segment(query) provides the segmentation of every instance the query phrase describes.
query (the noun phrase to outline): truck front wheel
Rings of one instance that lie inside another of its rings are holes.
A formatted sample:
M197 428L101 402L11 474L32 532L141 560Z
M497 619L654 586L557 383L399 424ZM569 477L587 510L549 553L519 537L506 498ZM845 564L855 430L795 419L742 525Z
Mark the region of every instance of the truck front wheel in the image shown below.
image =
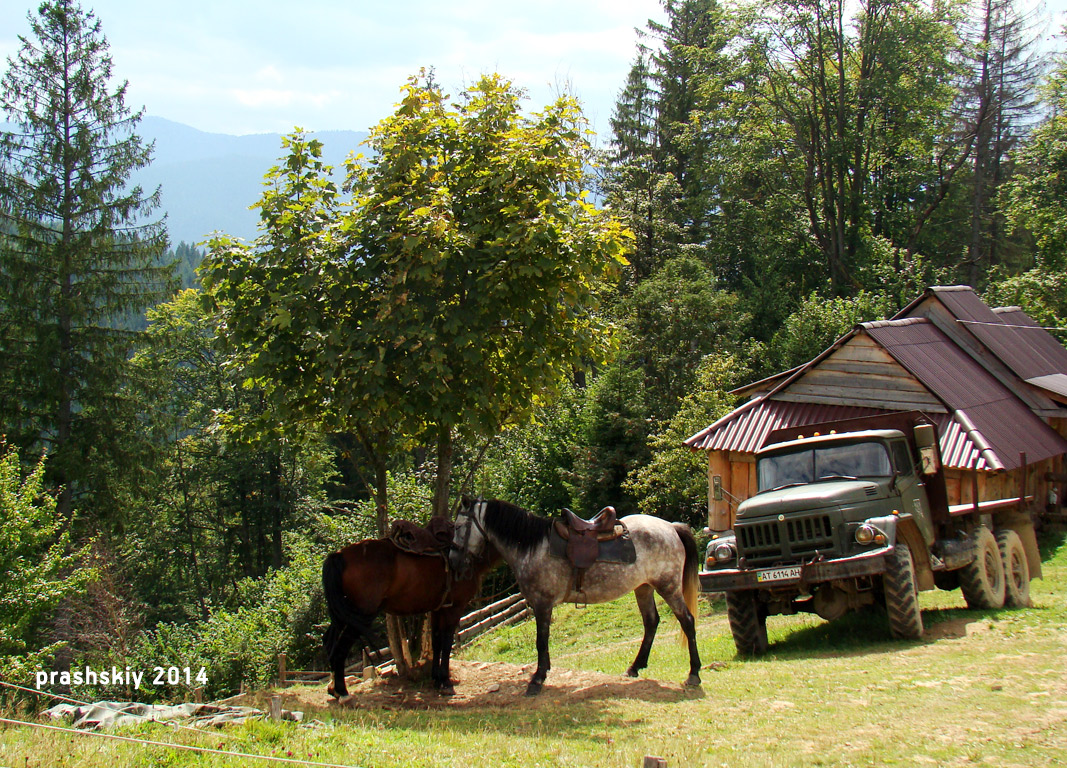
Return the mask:
M738 654L743 657L752 657L764 654L769 646L766 626L766 614L762 611L757 598L757 593L753 591L726 592L727 615Z
M1011 607L1028 607L1030 603L1030 594L1029 589L1030 575L1028 562L1023 544L1017 532L1008 528L996 532L996 538L1005 574L1005 605Z
M902 639L918 639L922 637L924 630L920 606L914 565L910 550L906 545L898 544L886 558L886 571L883 576L884 598L891 632L894 637Z
M961 589L968 606L973 609L998 609L1004 607L1005 597L1005 577L1003 563L997 540L987 527L981 526L974 532L976 559L959 570Z

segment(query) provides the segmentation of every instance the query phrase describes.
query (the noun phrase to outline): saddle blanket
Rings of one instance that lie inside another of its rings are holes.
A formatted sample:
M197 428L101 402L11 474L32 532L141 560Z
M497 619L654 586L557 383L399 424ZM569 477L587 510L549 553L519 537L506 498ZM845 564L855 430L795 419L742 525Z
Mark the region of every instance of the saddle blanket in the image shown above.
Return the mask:
M636 560L636 550L628 531L622 523L615 524L623 529L622 535L612 540L599 542L599 549L595 563L633 564ZM568 542L557 531L554 525L551 530L549 541L549 552L551 556L570 561L567 552Z

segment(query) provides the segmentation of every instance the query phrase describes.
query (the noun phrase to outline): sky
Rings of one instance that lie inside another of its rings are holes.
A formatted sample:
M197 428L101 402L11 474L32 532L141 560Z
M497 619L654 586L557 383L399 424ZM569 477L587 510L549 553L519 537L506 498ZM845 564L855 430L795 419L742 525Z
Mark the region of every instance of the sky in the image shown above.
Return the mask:
M201 0L82 0L82 7L93 10L111 47L116 78L128 80L127 106L206 131L233 134L287 132L297 125L308 130L366 130L393 111L401 86L422 67L434 67L437 81L453 96L484 73L497 71L529 92L531 109L545 106L565 87L582 100L586 114L598 131L607 132L613 103L633 60L637 37L634 29L662 16L658 0L541 0L521 3L495 0ZM27 13L38 0L0 0L0 61L5 62L18 49L17 35L29 33Z
M403 82L422 67L434 67L437 81L453 96L483 73L497 71L530 93L529 107L540 108L566 88L580 99L595 130L606 137L613 104L634 58L637 32L650 18L662 19L660 0L447 0L101 0L82 0L83 7L93 9L111 46L115 78L128 81L127 106L205 131L232 134L287 132L298 126L311 131L366 130L392 112ZM28 33L27 11L37 7L37 0L0 0L0 62L18 50L18 35ZM1067 0L1044 0L1057 32L1067 20Z

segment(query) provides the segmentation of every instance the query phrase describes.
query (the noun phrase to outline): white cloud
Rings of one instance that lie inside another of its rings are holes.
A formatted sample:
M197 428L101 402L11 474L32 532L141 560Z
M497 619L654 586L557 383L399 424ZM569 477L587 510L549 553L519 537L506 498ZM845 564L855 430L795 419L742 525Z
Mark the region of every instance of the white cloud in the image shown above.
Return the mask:
M138 0L91 0L111 45L117 78L129 80L128 103L133 107L206 130L236 133L289 130L296 123L315 131L340 128L364 130L392 111L406 77L433 65L440 82L453 93L487 71L498 71L530 91L532 107L549 102L561 83L568 83L605 127L615 95L623 82L635 49L633 28L661 13L658 0L590 0L580 4L567 0L546 0L537 4L501 3L497 0L456 0L450 3L404 0L382 3L365 0L260 0L253 13L245 3L231 0L190 0L146 6ZM15 33L26 31L25 10L13 14L4 3L0 15L0 50L16 50Z

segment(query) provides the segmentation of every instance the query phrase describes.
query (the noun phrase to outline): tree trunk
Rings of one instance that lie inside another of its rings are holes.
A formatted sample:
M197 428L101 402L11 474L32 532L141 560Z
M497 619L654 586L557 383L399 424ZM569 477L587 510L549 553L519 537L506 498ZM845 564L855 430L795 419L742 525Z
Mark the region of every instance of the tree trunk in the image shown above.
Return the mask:
M450 514L450 486L454 449L452 438L452 430L450 426L440 425L438 432L437 457L437 471L435 481L432 515L436 517L448 518Z

